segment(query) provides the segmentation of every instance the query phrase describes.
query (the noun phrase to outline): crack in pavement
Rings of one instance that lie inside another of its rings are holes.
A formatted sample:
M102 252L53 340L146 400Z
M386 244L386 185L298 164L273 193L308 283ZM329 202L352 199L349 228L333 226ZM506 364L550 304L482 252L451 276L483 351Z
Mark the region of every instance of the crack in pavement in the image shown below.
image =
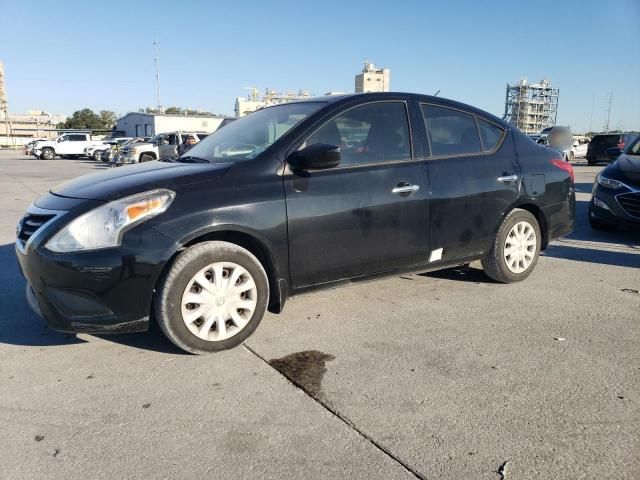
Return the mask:
M427 480L425 477L404 461L400 459L389 450L367 434L358 428L351 420L340 413L319 396L314 396L293 381L276 368L266 359L252 348L243 343L244 348L267 365L274 370L296 388L300 389L304 394L317 403L332 415L344 423L350 429L366 440L370 444L375 448L400 466L408 473L414 477L423 480Z

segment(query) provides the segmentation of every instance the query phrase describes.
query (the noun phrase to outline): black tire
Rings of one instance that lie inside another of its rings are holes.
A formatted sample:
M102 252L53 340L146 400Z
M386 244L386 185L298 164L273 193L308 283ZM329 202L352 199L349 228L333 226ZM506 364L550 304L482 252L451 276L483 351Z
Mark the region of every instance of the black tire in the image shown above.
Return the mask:
M571 162L575 160L575 153L572 151L569 152L569 158L567 159Z
M49 148L44 148L41 153L40 158L46 160L51 160L55 158L55 153L53 149Z
M146 153L144 153L140 156L139 163L141 163L155 160L154 156Z
M255 331L266 311L269 298L269 284L266 272L257 258L249 251L235 244L219 241L209 241L197 244L180 253L160 283L154 302L154 309L158 325L171 342L181 349L194 354L205 354L229 349L239 345ZM252 277L256 287L257 299L255 310L244 327L232 336L223 340L205 340L198 337L188 329L182 317L182 295L193 278L199 271L216 262L232 262L244 268Z
M102 151L98 150L97 150L93 152L92 156L94 161L100 161L102 153Z
M490 251L481 261L485 273L494 280L503 283L513 283L521 281L527 278L534 269L538 259L541 247L541 231L536 217L528 211L521 209L514 209L505 217L497 233L492 247ZM513 272L507 265L504 255L504 250L508 234L515 225L520 222L528 222L534 230L536 239L535 252L532 260L528 267L523 272L517 273Z
M587 163L589 166L593 166L597 164L597 161L589 160L588 158Z

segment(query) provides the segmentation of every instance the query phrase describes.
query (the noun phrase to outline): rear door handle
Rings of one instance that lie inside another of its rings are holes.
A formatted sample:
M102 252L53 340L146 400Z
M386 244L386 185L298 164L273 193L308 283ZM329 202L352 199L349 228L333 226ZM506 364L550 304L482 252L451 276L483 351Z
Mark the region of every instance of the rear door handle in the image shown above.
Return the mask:
M420 187L417 185L413 185L406 182L402 182L392 189L392 193L397 194L402 194L411 193L417 191Z
M510 175L506 176L502 176L497 178L498 181L504 183L508 183L515 182L518 180L518 176L516 175Z

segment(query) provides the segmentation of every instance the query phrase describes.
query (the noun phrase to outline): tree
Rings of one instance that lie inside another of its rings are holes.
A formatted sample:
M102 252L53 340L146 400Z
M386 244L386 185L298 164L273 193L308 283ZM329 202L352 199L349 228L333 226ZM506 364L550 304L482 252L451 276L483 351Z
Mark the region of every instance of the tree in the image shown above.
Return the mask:
M166 108L164 113L169 114L182 114L183 112L181 108L173 106Z
M100 116L93 112L91 109L86 108L81 110L77 111L62 124L62 128L73 129L100 129L105 127Z
M117 120L116 114L113 111L103 110L101 110L99 115L103 125L103 128L114 128Z

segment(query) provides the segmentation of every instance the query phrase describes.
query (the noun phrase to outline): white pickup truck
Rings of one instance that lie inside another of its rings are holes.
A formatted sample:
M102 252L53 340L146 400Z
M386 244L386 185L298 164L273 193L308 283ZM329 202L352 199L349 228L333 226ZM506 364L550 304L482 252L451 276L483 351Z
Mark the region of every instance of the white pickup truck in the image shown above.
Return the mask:
M96 145L101 145L107 142L92 140L90 134L84 133L66 133L59 136L56 140L48 141L42 141L35 143L32 154L37 158L50 160L57 156L64 158L76 158L85 155L85 148Z

